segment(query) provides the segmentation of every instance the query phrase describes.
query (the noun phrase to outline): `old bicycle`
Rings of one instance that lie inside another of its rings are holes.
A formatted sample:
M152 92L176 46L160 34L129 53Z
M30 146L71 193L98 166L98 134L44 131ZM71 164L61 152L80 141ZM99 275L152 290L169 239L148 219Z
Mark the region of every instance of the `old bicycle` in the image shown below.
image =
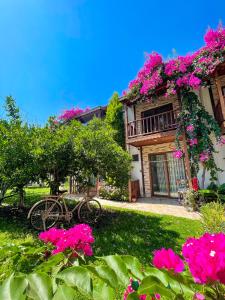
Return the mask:
M96 222L102 213L102 209L100 204L98 201L87 196L78 197L78 203L71 209L67 204L65 200L66 194L62 192L62 194L54 196L48 196L33 205L29 212L27 217L30 221L31 226L35 229L40 231L49 229L54 226L60 221L67 221L69 224L72 220L75 212L77 212L79 222L84 223L92 224Z

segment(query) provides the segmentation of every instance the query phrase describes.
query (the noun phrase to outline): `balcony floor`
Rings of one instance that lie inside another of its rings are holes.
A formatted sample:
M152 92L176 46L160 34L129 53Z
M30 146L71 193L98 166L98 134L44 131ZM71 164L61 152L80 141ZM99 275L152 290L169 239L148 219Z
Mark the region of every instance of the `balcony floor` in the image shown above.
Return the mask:
M134 137L130 137L126 139L126 143L130 145L137 146L135 147L141 146L157 144L171 142L175 140L175 136L176 132L174 128L173 130L166 131L155 133L148 134L135 136Z

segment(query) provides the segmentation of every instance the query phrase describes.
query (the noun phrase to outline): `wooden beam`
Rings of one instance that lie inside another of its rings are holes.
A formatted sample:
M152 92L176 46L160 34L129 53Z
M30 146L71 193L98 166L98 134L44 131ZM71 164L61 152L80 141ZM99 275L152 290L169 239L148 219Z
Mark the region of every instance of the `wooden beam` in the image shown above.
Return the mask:
M225 104L224 97L222 93L222 89L220 80L217 75L216 73L215 82L217 89L217 91L219 96L219 100L221 105L221 109L223 117L223 120L225 120Z

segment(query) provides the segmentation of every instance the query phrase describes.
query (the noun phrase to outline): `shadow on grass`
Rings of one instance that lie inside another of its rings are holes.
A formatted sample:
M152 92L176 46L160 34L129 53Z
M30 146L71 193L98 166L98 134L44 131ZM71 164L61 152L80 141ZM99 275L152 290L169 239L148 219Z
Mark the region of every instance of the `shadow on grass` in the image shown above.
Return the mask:
M104 214L100 222L94 229L95 240L94 249L95 255L123 254L127 254L136 256L144 263L151 261L153 250L164 247L169 248L173 248L173 250L177 244L177 249L180 249L179 238L180 240L180 235L179 231L172 230L164 227L170 225L170 219L165 220L163 221L164 217L151 215L147 215L142 213L126 211L116 211L107 209L109 210L104 210Z
M199 222L170 216L164 216L156 215L144 212L140 212L116 209L104 209L103 214L99 222L93 226L93 232L95 237L94 252L95 256L101 256L113 254L128 254L138 257L144 263L150 263L153 250L164 247L173 249L180 252L182 243L190 236L198 235L199 226ZM14 242L18 243L22 242L26 239L28 234L31 239L37 241L38 232L31 229L29 225L29 221L26 219L29 208L21 210L7 206L5 207L0 207L0 246L6 243L10 243ZM65 223L65 227L72 226ZM75 222L78 223L78 221L75 217Z

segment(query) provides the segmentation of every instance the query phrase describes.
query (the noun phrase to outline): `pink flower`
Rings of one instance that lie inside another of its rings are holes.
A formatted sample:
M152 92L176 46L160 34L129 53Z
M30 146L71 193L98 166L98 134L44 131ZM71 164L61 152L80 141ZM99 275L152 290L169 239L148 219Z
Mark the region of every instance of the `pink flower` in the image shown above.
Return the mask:
M127 300L128 295L134 292L138 289L140 283L139 279L138 281L134 281L131 277L130 282L130 283L125 291L123 296L123 300ZM147 295L140 295L139 298L141 300L145 300L147 299ZM135 284L135 288L134 286Z
M179 159L183 156L183 154L182 150L177 150L173 152L173 157Z
M191 273L194 278L195 282L203 284L215 282L219 282L225 284L225 233L211 234L207 233L199 238L189 238L185 243L182 248L182 253L189 267Z
M194 139L190 139L189 142L190 146L193 146L198 144L198 142L197 138L192 138Z
M193 299L196 300L205 300L205 296L197 292L197 294L196 292Z
M194 126L191 124L186 127L187 132L193 132L194 130Z
M194 89L199 89L199 88L201 84L201 80L193 74L192 73L189 79L189 83L190 87L192 87Z
M94 242L94 238L92 234L92 230L88 225L84 224L79 224L67 230L52 228L44 232L40 233L39 238L40 239L46 243L51 243L55 248L52 252L52 254L57 254L55 253L63 252L68 249L70 249L73 251L82 253L87 256L91 256L93 255L93 251L91 246Z
M90 109L88 106L86 109L74 108L73 108L69 110L65 110L58 118L60 120L68 120L72 119L77 116L81 114L90 110Z
M201 162L205 162L205 161L209 160L209 153L206 151L204 151L200 154L199 159Z
M139 83L140 82L136 79L135 79L131 81L130 80L129 87L128 85L129 89L133 89L132 88L137 86Z
M124 90L122 93L122 96L126 96L127 95L127 91Z
M153 264L153 265L159 269L166 269L170 271L172 270L176 273L179 273L183 271L184 269L184 264L181 258L176 254L174 252L172 249L168 249L162 248L163 249L154 251Z

